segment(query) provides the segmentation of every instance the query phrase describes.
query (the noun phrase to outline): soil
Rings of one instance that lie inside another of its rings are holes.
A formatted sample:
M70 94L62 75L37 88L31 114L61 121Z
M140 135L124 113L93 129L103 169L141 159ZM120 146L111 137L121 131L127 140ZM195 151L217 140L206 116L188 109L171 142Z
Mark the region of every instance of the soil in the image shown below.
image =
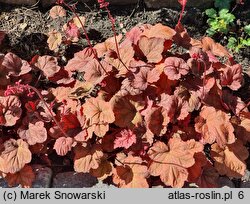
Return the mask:
M47 45L47 33L53 28L60 29L73 15L69 11L67 17L53 20L49 17L49 8L43 9L38 6L32 7L16 7L8 5L1 5L0 10L0 29L8 32L7 38L5 39L3 44L0 48L0 53L12 52L24 59L29 61L35 54L42 55L48 54L55 55L55 53L51 52ZM110 7L111 12L116 21L116 25L117 33L124 33L129 30L135 25L147 23L151 24L160 23L167 25L174 28L178 20L180 10L165 8L157 10L149 10L139 0L137 5L118 7ZM79 4L77 8L79 15L83 15L87 18L86 27L90 38L93 45L104 40L114 35L111 31L111 25L106 12L99 10L95 5ZM189 8L185 13L182 23L188 31L191 37L198 39L206 34L207 25L206 21L207 19L203 11L195 8ZM237 93L245 100L249 99L250 93L250 79L248 75L250 72L250 47L241 50L239 53L232 53L236 61L241 64L245 73L245 84ZM244 5L246 6L234 9L234 13L238 19L238 24L243 25L250 23L250 5ZM66 58L71 58L75 52L84 49L82 48L88 45L84 36L78 43L67 48L60 48L60 52L65 54ZM58 166L52 171L57 172L65 171L70 169L58 167L69 161L58 161ZM225 46L225 36L219 35L214 38ZM233 182L238 186L239 179ZM250 170L250 158L247 163ZM65 165L68 167L73 165Z
M49 17L49 8L43 9L37 5L34 7L15 7L12 5L3 5L0 9L0 30L4 30L8 32L8 36L4 44L0 50L0 52L5 53L9 51L13 52L25 59L29 60L36 54L42 55L47 54L53 55L46 45L47 35L50 30L54 28L60 28L71 18L72 13L68 13L67 17L53 20ZM142 24L147 23L154 24L159 22L174 28L178 20L180 10L165 8L157 10L150 10L139 0L137 5L118 7L110 7L111 12L116 20L116 25L117 33L123 33L127 31L137 24ZM79 3L77 7L79 15L84 15L87 19L86 25L92 44L103 41L107 38L112 36L110 21L107 17L107 13L103 11L100 11L96 5L89 5ZM191 37L198 39L206 34L207 25L206 21L206 17L203 11L195 8L189 8L186 11L182 22L188 31ZM241 25L248 24L250 23L250 4L235 8L233 13L237 16L237 23ZM250 70L249 66L250 58L250 47L241 50L240 53L233 53L235 60L241 64L246 72ZM87 45L84 35L82 40L71 47L72 51L70 55L74 52L81 49ZM225 45L225 36L215 36L215 39L219 42Z

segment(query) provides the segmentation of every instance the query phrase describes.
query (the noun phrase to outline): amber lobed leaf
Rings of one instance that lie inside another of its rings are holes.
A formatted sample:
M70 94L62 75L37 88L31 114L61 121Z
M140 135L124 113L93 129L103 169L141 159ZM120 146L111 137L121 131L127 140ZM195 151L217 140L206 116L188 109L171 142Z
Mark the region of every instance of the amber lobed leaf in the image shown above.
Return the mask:
M103 153L101 148L97 145L92 146L88 144L86 147L79 145L75 148L74 149L75 153L74 164L74 168L76 172L80 172L87 173L92 169L98 169L102 161Z
M247 149L239 139L234 142L235 143L225 145L224 147L221 147L216 143L212 145L211 154L212 158L216 161L214 165L216 169L219 173L221 175L226 175L230 177L239 178L241 178L245 173L245 171L247 167L245 161L248 157L249 153Z
M183 186L185 181L187 181L188 177L188 168L194 165L195 161L194 157L194 150L192 146L186 142L183 141L179 138L171 138L167 144L160 141L158 141L149 149L148 154L152 161L149 167L149 171L150 175L155 176L160 176L161 180L167 185L173 187L179 187L179 188ZM203 145L191 139L190 143L198 143L197 145L201 147L196 150L196 152L199 152L203 150Z
M195 128L197 132L201 133L205 143L207 143L211 144L216 141L218 145L222 147L223 145L230 144L234 143L235 139L234 130L234 128L230 122L230 117L224 112L220 110L217 110L213 107L203 106L199 116L195 119Z
M135 157L131 155L128 156L122 160L123 164L116 167L113 173L113 182L119 186L119 187L126 188L148 188L149 186L146 179L149 175L147 166L143 164L143 160L139 157Z

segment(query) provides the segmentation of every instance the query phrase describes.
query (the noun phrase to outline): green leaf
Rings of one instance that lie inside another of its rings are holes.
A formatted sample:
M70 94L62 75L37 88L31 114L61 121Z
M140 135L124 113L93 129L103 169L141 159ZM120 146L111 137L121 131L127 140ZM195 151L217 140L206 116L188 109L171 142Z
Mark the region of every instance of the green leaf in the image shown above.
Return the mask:
M234 50L234 49L237 45L237 39L233 37L230 37L228 40L228 42L227 47L233 50Z
M217 17L217 13L215 9L211 8L212 9L206 9L205 12L206 15L211 18L216 18Z
M244 30L249 36L250 34L250 24L248 26L247 24L244 28Z
M226 9L223 9L219 11L219 17L225 20L225 22L229 24L230 23L234 21L235 17L233 14L227 12L230 12Z
M250 38L249 38L245 40L243 40L243 44L246 46L250 46Z

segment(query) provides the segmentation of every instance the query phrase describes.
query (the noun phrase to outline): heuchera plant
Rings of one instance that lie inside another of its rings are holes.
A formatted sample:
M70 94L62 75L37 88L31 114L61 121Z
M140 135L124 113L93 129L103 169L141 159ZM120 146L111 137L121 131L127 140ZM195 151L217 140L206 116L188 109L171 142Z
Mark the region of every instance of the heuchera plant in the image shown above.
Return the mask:
M35 176L31 166L32 157L37 156L50 164L49 155L55 151L59 157L63 156L73 161L75 171L89 173L101 180L111 177L115 185L124 188L146 188L158 183L165 186L182 187L187 183L194 183L200 187L217 187L217 180L220 175L236 178L242 177L246 169L245 161L249 155L246 143L250 141L250 114L246 103L234 93L243 85L242 66L235 63L232 57L225 48L207 36L199 40L191 38L181 23L181 17L175 29L161 24L151 25L147 24L134 27L122 37L116 36L94 46L87 47L77 53L62 67L58 62L61 57L43 56L35 56L30 63L11 53L1 56L0 61L1 78L0 115L1 134L0 141L0 168L1 174L11 186L19 184L25 187L30 187ZM83 80L75 79L76 74L83 74ZM45 82L53 84L53 87L46 88ZM99 1L103 6L107 8L105 1ZM185 8L186 1L179 1Z

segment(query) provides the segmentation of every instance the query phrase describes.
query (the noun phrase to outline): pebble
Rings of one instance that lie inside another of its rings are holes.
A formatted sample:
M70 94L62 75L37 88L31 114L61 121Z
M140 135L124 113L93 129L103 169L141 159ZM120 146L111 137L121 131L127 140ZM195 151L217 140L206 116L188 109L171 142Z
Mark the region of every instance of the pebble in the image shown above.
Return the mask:
M227 177L219 177L218 179L218 183L219 187L224 187L235 188L235 186L233 182Z
M97 184L92 187L93 188L117 188L117 187L111 184L107 184L102 182L104 181L99 181Z
M94 177L87 173L66 172L65 172L61 173L59 173L54 177L52 187L55 188L85 188L92 187L98 183L98 182L97 178Z
M242 182L240 186L240 188L250 188L250 181L244 181L246 182Z
M52 170L50 168L40 165L33 165L32 167L36 175L35 181L33 182L32 187L35 188L49 188L51 186L52 174Z

